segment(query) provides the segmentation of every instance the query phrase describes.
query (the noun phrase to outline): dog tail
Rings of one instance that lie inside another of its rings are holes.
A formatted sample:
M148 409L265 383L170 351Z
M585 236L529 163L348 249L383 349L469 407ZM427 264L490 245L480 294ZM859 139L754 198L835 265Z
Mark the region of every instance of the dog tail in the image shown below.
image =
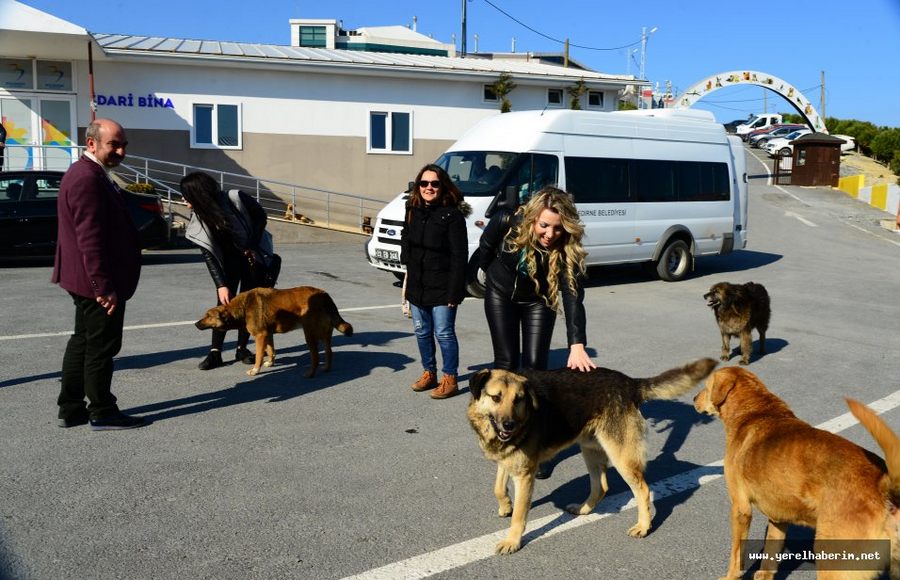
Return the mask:
M329 294L325 293L326 300L325 307L331 319L334 328L348 337L353 335L353 327L342 318L333 300Z
M693 361L681 367L668 370L655 377L642 379L640 381L641 394L644 401L660 399L673 399L693 389L701 381L709 376L718 363L714 359L705 358Z
M864 404L847 397L846 401L851 412L867 430L883 450L890 480L890 495L894 505L900 505L900 439L884 421L877 414Z

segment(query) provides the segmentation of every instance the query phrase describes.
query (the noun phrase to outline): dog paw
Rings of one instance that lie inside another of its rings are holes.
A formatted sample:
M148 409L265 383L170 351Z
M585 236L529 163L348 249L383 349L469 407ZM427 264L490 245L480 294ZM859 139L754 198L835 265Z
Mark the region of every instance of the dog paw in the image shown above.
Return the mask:
M578 516L582 515L586 515L592 512L593 510L591 507L585 504L580 504L576 503L567 505L565 509L569 513Z
M269 359L266 359L262 364L262 366L267 367L271 367L273 366L273 362Z
M743 360L743 359L739 361L739 364L743 366L747 366L749 364L749 360Z
M305 378L313 378L315 375L315 369L310 369L304 374Z
M510 517L512 513L512 507L511 503L509 499L507 499L506 502L500 502L498 510L498 516L502 518Z
M756 571L753 576L753 580L770 580L774 579L775 575L774 571Z
M497 543L495 547L495 553L500 555L511 554L519 550L521 546L520 540L507 539L504 540Z
M628 530L628 535L634 538L642 538L646 536L649 531L649 527L641 524L636 524Z
M246 371L246 374L250 376L254 376L258 374L259 373L259 369L255 367Z
M727 361L731 358L729 357L731 356L724 354L719 357L719 360L723 361Z

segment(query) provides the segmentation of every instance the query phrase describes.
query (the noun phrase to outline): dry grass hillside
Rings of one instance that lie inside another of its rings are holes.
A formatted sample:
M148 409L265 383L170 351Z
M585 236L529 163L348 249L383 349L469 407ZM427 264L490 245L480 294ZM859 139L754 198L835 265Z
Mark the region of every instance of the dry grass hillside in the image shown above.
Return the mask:
M877 162L869 157L854 152L841 157L841 176L847 176L861 174L865 175L865 185L868 186L884 183L893 184L898 184L898 176L891 172L889 168Z

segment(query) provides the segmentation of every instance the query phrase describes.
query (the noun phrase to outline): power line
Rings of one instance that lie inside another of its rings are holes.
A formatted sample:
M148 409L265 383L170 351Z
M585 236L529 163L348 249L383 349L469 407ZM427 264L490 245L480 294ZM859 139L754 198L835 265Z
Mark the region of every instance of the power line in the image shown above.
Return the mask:
M548 40L561 44L565 44L565 40L552 37L526 24L502 9L489 0L484 0L484 2L514 22L534 33ZM602 51L614 51L632 47L641 44L641 39L632 43L621 46L608 48L593 47L576 44L570 42L568 46L587 50Z

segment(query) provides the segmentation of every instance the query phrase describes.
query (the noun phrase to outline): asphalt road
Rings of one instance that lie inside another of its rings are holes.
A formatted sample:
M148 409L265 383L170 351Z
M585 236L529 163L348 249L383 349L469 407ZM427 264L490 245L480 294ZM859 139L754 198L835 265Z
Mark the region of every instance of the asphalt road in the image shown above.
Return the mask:
M492 489L494 466L483 458L464 415L469 394L438 402L408 389L421 372L410 322L401 315L393 276L372 269L364 260L362 237L339 234L277 248L284 260L281 286L312 285L327 289L357 333L351 338L335 336L335 369L309 380L302 377L309 359L301 332L277 337L279 364L252 379L238 363L205 373L196 369L210 338L192 326L214 296L206 269L195 250L147 253L140 288L127 308L124 347L116 362L114 389L123 410L153 420L147 428L123 432L92 432L86 427L58 429L55 405L62 351L72 323L72 301L49 281L50 267L16 265L0 271L0 577L45 579L160 578L341 578L345 576L471 578L709 578L725 573L729 540L728 501L720 464L724 442L721 424L695 414L689 399L646 404L649 479L657 499L651 535L638 541L625 534L637 517L627 487L612 470L609 495L590 516L574 520L561 507L582 499L589 487L582 460L572 451L565 452L551 479L537 482L526 545L515 556L492 556L492 546L510 522L497 518ZM878 220L889 216L833 190L770 185L752 180L748 249L723 257L700 259L693 277L675 284L648 279L634 266L592 269L587 296L589 346L597 363L636 376L649 376L698 357L717 356L720 336L701 295L714 283L756 281L769 288L773 312L765 357L754 356L750 367L803 418L817 426L847 413L843 396L882 404L887 422L900 429L897 323L900 319L900 236L879 228ZM467 300L459 312L462 380L491 361L490 344L480 300ZM874 451L875 445L861 427L827 423L843 435ZM555 330L551 363L565 364L565 335L561 322ZM750 537L762 538L765 521L757 514ZM748 158L750 174L763 174L762 166ZM794 569L790 577L812 577L812 573Z

